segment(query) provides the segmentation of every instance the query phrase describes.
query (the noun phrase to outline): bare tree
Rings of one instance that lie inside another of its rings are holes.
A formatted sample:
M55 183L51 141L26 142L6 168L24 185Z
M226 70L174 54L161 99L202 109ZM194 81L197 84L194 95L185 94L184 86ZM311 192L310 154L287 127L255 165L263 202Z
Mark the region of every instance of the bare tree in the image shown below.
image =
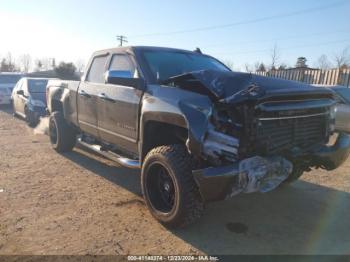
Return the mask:
M286 70L288 68L287 64L283 63L281 63L278 68L278 70Z
M271 51L270 55L271 59L271 64L270 68L271 70L275 70L278 66L277 67L278 62L280 59L280 52L278 47L276 43Z
M1 60L0 69L1 72L12 72L19 71L19 70L16 65L15 60L13 58L11 53L9 52L6 57Z
M26 73L31 69L32 61L31 56L28 54L24 54L20 56L19 59L20 66L22 71Z
M36 71L45 71L50 70L54 68L55 60L56 59L51 58L43 57L45 58L37 59L35 61L36 67Z
M317 64L318 68L323 69L321 70L326 70L331 68L331 64L329 60L328 61L328 57L324 54L322 55L321 55L317 61Z
M259 71L259 68L262 63L261 64L258 60L256 63L255 61L254 68L255 72Z
M334 60L336 64L337 67L340 68L344 66L349 66L350 62L350 60L349 47L348 47L344 49L339 53L335 55L334 56Z
M249 63L246 63L245 66L245 71L249 73L251 73L255 70L254 69Z
M228 60L224 60L223 62L226 66L232 70L233 70L234 64L231 60L227 59Z
M78 59L75 63L75 64L77 71L78 72L80 73L84 71L85 67L85 63L83 59ZM227 65L226 62L225 64Z
M41 60L42 66L42 70L51 70L52 68L52 59L50 58L44 57L46 58L42 58Z

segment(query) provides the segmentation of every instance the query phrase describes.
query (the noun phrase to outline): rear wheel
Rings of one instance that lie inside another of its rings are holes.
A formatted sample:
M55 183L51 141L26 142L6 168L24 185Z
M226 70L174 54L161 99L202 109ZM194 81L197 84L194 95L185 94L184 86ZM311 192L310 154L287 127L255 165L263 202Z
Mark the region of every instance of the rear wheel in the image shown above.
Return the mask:
M202 214L204 210L204 204L192 174L191 159L185 147L181 145L171 145L169 146L160 146L150 151L146 157L142 169L141 181L143 194L147 205L152 215L159 221L166 226L171 227L183 227L197 220Z
M66 122L61 112L53 112L50 117L49 122L49 135L51 144L54 149L58 152L62 153L71 151L74 147L76 143L76 133L74 129Z

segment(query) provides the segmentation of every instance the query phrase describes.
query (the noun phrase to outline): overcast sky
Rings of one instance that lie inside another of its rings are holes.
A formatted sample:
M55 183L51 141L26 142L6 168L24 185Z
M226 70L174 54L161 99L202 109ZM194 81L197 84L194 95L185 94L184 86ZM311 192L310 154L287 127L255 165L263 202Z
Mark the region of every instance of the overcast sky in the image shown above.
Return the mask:
M280 52L280 62L293 66L298 56L307 56L309 66L313 66L320 55L325 54L331 59L333 55L350 45L350 0L291 0L287 1L275 0L255 0L245 1L222 0L212 1L208 0L144 1L131 1L101 0L97 1L47 0L26 1L12 0L0 0L0 57L4 57L8 51L16 56L27 53L34 57L55 57L58 61L63 60L75 62L79 59L87 60L92 52L96 50L117 46L116 35L121 34L128 36L129 45L150 45L182 48L191 50L199 46L204 52L217 57L222 60L231 60L237 69L243 69L245 63L254 63L259 60L269 64L270 51L276 43Z

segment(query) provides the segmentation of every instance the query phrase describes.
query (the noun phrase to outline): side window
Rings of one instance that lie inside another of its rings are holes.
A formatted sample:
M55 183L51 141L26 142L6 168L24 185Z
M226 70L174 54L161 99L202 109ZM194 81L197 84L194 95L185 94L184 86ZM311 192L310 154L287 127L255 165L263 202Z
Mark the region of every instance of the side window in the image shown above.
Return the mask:
M113 55L110 65L109 70L124 71L130 71L132 75L132 76L137 77L136 74L136 70L134 65L131 60L127 55L121 54L115 54L117 55Z
M22 86L22 80L20 80L16 85L13 90L16 92L19 90L21 90Z
M24 80L20 80L16 86L14 90L16 91L14 92L20 91L18 90L23 90L23 86Z
M94 58L92 63L88 74L87 79L88 82L99 83L104 83L104 80L105 66L108 56L98 56Z
M29 82L27 80L23 80L21 88L24 92L24 93L27 97L29 94L27 86L27 82Z

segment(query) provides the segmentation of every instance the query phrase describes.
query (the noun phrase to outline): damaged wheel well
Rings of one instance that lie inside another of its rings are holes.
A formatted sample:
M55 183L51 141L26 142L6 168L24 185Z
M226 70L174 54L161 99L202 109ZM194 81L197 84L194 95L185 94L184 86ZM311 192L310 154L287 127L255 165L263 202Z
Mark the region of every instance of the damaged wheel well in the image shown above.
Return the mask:
M155 121L148 121L145 125L143 135L142 153L141 158L143 160L149 151L154 148L160 146L164 145L181 144L186 144L188 137L188 129L184 128L174 125Z
M58 111L63 113L63 107L62 102L57 100L53 100L51 104L51 111L53 112Z

